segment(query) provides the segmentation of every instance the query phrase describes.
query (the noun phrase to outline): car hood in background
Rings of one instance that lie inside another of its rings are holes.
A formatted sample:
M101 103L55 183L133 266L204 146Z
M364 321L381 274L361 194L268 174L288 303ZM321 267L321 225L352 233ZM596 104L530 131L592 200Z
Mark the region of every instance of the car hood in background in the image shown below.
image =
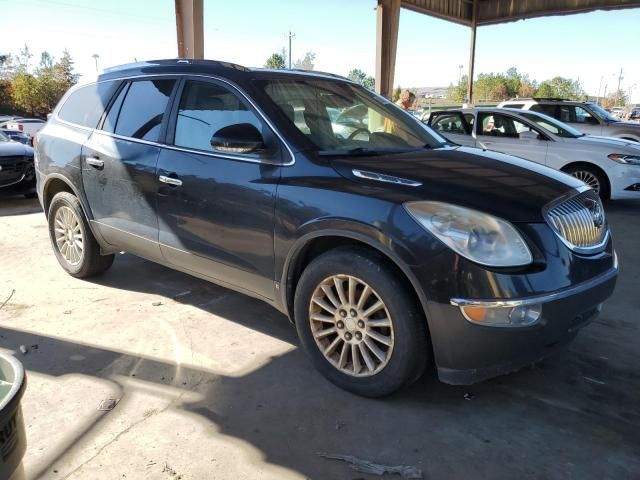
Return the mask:
M584 184L580 181L563 173L530 161L499 153L468 147L448 147L400 154L369 156L335 157L331 160L334 167L340 174L353 180L381 188L380 196L392 196L395 201L402 202L420 200L440 201L467 207L495 215L513 222L543 222L542 208L551 201ZM396 184L361 178L353 174L353 169L419 182L419 186Z
M30 147L19 142L12 141L10 142L0 142L0 161L2 157L27 156L33 156L33 149Z
M629 140L611 137L600 136L584 135L584 136L573 139L572 140L591 147L599 147L597 146L616 148L620 149L631 150L638 155L640 152L640 143ZM627 153L626 151L622 152L616 152L612 151L608 153Z

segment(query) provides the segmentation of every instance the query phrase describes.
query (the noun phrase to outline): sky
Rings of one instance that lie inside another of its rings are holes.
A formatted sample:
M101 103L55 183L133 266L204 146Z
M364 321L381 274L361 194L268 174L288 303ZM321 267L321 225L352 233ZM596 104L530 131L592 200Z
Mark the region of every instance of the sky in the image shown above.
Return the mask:
M301 58L307 50L316 53L315 69L345 75L352 68L360 68L373 76L375 67L376 0L204 0L205 58L223 60L250 66L262 66L270 55L288 45L288 32L293 30L293 59ZM622 69L621 89L631 94L632 102L640 104L640 9L623 10L534 19L478 28L475 73L502 72L513 67L539 81L558 76L578 78L587 93L594 95L615 90ZM177 57L177 52L173 0L112 0L105 2L81 0L0 0L0 53L16 53L27 43L36 63L42 50L46 50L58 58L66 47L74 58L77 72L86 77L95 77L96 67L92 54L98 54L98 69L139 60ZM463 65L463 73L467 70L470 35L468 28L403 9L401 13L395 83L404 87L445 86L458 80L459 65Z

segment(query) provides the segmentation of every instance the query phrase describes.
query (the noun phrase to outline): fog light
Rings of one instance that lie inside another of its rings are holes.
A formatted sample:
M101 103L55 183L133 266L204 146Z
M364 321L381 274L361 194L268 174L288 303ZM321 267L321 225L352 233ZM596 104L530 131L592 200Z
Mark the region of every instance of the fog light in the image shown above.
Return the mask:
M533 325L540 319L542 311L542 305L538 304L532 305L524 305L513 307L497 307L475 306L460 306L461 311L467 320L477 324L492 326L507 326L520 327Z

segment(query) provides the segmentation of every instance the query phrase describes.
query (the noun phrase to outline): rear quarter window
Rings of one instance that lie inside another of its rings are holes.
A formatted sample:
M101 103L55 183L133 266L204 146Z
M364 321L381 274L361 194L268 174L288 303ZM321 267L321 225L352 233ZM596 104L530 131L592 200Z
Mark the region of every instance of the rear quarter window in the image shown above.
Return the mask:
M58 117L63 120L82 126L90 128L95 128L116 86L116 81L110 81L85 86L76 90L68 96L58 113Z

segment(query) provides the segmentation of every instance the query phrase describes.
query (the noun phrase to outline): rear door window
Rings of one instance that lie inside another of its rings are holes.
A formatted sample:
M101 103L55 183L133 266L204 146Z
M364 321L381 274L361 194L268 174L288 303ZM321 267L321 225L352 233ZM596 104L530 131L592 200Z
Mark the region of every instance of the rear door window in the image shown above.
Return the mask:
M88 85L80 88L71 93L58 112L58 117L63 120L79 125L90 128L95 128L107 105L117 85L116 81L109 81Z
M152 80L141 80L132 82L129 86L119 109L119 113L115 114L115 110L118 106L118 98L107 117L111 117L109 121L109 126L115 120L115 134L127 137L151 141L159 141L163 118L176 81L172 79L156 79ZM116 119L112 118L116 115Z
M559 119L557 110L556 105L548 104L535 104L531 106L530 110L536 112L544 114Z
M462 114L457 112L453 112L451 113L437 114L430 123L432 127L446 136L446 134L453 134L470 135L471 131L466 122Z

